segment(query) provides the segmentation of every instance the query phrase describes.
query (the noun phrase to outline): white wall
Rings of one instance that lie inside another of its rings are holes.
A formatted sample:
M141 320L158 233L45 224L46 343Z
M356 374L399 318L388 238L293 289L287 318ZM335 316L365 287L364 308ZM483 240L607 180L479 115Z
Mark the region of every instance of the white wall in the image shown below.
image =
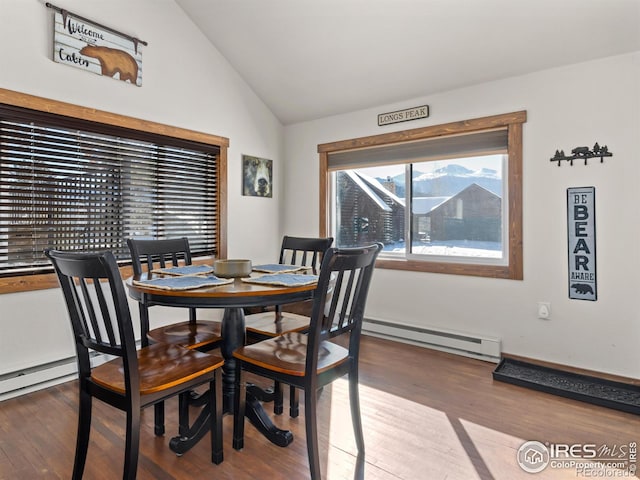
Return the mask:
M524 125L524 281L516 281L376 269L366 315L384 320L501 337L504 352L640 379L640 322L636 271L640 270L637 196L640 177L639 147L640 117L640 52L556 69L452 91L398 103L285 127L285 150L286 154L284 231L311 234L318 233L318 163L317 144L521 110L527 110L528 120ZM598 300L593 302L568 299L567 272L566 191L567 187L596 186ZM559 167L549 161L557 148L569 151L576 146L592 146L596 141L609 147L614 156L601 164L597 158L585 166L579 163ZM428 119L377 128L376 114L423 104L430 105L431 115ZM537 301L551 301L551 321L537 319Z
M171 0L61 0L57 5L150 42L143 52L143 86L139 88L52 62L52 12L39 0L1 0L3 26L0 32L0 87L230 138L229 161L229 256L271 261L283 234L318 234L318 144L332 141L527 109L528 121L524 126L524 281L515 281L385 270L376 270L367 315L388 320L502 337L504 351L594 370L640 378L640 319L638 315L635 272L640 266L637 244L640 234L635 202L640 166L637 157L640 122L640 53L532 74L284 128ZM50 291L0 295L0 374L74 354L60 292ZM566 187L596 186L599 301L587 302L567 299ZM272 200L240 196L240 159L242 153L274 159L275 192ZM582 145L592 146L595 141L608 145L614 156L603 163L558 167L548 161L557 148L569 149ZM376 126L376 113L423 104L431 105L430 119L381 128ZM552 320L544 321L536 319L536 302L543 300L552 303Z
M283 129L279 122L172 0L62 0L55 5L147 41L149 46L143 48L143 86L139 87L52 62L53 11L37 0L0 0L3 23L0 33L0 87L47 98L226 137L230 139L228 158L228 256L247 257L262 261L274 261L281 242L280 210L283 163ZM59 290L0 295L0 374L74 354L67 316ZM241 153L274 159L274 188L273 199L241 197Z

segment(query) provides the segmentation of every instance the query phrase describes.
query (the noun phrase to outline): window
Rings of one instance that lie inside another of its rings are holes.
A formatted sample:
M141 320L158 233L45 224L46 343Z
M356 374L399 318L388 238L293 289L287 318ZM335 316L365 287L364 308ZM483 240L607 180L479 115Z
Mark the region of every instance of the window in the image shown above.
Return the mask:
M335 237L338 246L355 246L378 241L386 245L378 261L379 267L518 279L522 279L522 223L521 186L522 154L521 125L526 119L526 112L510 114L327 144L319 145L321 168L321 232Z
M8 277L52 271L42 251L49 247L70 250L111 250L122 261L129 259L126 237L155 238L187 236L194 255L224 255L225 242L221 216L225 212L220 192L225 190L224 182L220 182L225 165L227 140L222 138L107 114L114 124L94 122L0 103L0 276ZM126 123L144 124L144 129L122 127ZM69 109L63 104L51 102L57 107ZM175 135L160 134L153 130L169 132ZM0 102L6 91L0 91ZM10 98L22 98L19 93ZM75 109L82 115L81 106Z

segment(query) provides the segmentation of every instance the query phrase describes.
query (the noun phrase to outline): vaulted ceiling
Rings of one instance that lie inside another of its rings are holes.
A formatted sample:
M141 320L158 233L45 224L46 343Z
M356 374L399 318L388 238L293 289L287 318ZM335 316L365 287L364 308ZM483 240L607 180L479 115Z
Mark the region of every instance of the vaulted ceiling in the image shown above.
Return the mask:
M285 125L419 97L466 86L554 67L640 50L640 0L235 0L175 0L179 5L280 120Z

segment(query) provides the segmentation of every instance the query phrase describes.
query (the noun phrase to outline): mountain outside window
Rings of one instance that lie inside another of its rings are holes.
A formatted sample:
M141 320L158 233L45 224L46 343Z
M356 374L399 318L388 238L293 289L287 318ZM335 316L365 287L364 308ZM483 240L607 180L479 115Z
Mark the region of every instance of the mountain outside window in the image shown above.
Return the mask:
M508 230L505 225L508 191L503 180L507 162L507 155L499 154L473 157L340 170L333 173L334 191L332 213L333 234L338 246L346 247L381 242L385 245L382 256L404 257L416 260L460 261L493 264L504 264L507 257L508 243L503 237Z

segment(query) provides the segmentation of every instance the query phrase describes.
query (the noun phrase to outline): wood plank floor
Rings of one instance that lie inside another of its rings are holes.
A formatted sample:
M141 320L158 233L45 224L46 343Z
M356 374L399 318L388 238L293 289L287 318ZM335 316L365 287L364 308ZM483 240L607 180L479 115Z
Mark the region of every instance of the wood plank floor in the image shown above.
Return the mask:
M640 442L640 417L491 380L494 364L365 336L362 347L361 370L361 399L366 446L365 479L370 480L463 480L570 479L580 478L575 469L548 469L533 475L521 470L516 461L516 450L527 440L568 444L587 443L612 446ZM303 410L296 420L285 415L274 417L278 426L294 431L295 440L287 449L271 445L247 422L244 451L236 452L231 447L232 417L224 418L225 461L217 466L210 463L208 437L180 458L167 449L168 440L176 430L177 403L171 400L167 405L167 436L153 436L153 410L144 411L138 479L154 480L203 478L245 480L309 479L304 431ZM77 382L71 382L0 403L0 479L69 479L71 473L75 444L77 400ZM348 407L347 382L341 380L323 391L320 402L320 440L324 478L331 480L352 479L354 474L355 450ZM94 416L85 479L120 479L124 445L124 414L99 402L94 402Z

